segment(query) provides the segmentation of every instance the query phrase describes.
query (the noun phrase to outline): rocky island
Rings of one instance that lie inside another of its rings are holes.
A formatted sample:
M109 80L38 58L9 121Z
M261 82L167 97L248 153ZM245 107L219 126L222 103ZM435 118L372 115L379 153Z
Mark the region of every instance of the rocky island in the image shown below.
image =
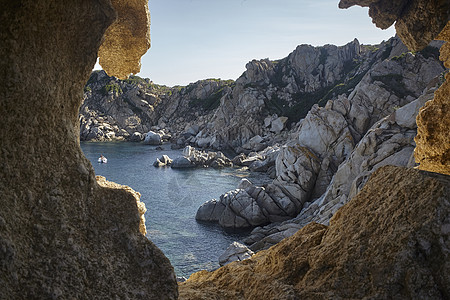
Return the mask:
M444 1L379 1L341 0L339 6L345 8L356 4L370 7L370 15L377 27L386 28L394 23L399 36L376 46L363 46L356 40L342 47L301 45L286 58L278 61L263 60L250 62L245 73L235 81L206 80L184 87L166 88L127 74L139 72L139 57L149 48L149 25L147 1L76 1L71 4L28 1L2 3L1 60L0 179L0 299L32 298L209 299L288 299L373 298L449 299L450 295L450 139L450 77L437 59L438 49L446 67L450 67L449 3ZM161 141L171 140L175 146L233 150L239 155L233 160L273 174L273 183L257 187L247 180L212 204L208 202L199 214L226 227L256 227L247 243L256 253L247 255L237 246L240 262L233 262L212 272L202 271L194 274L185 282L178 285L170 262L158 248L145 237L142 216L145 210L138 193L129 188L98 177L80 149L79 140L144 139L151 130ZM89 75L97 57L106 71Z

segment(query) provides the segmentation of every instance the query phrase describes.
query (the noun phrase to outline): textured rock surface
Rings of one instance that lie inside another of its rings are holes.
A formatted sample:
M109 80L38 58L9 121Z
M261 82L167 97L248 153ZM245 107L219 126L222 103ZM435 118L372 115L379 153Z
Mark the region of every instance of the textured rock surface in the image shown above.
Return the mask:
M110 77L103 71L94 71L85 87L84 100L80 109L80 140L117 140L130 139L135 132L144 134L150 130L157 132L164 130L164 134L173 133L178 134L173 143L179 142L181 148L195 139L200 130L199 123L203 130L214 112L220 98L231 82L211 79L198 81L185 87L175 87L171 88L154 84L148 79L143 79L137 76L132 76L125 80L120 80L114 77ZM199 138L205 140L200 133Z
M131 73L135 74L139 73L141 65L140 62L141 56L145 54L150 47L150 15L148 9L148 1L144 0L111 0L112 4L117 13L117 18L113 24L109 26L104 35L102 44L99 50L99 63L106 72L111 76L115 76L122 79L126 79Z
M180 285L180 299L327 299L334 298L357 299L365 298L384 299L444 299L450 297L450 218L450 177L416 170L388 166L377 170L360 193L345 206L338 211L331 221L329 227L315 223L308 224L294 235L268 250L259 252L250 259L229 264L213 272L202 271L194 274L188 280Z
M237 242L233 242L227 249L219 258L219 263L222 267L223 266L232 262L237 261L241 261L250 258L254 253L246 246Z
M438 36L449 20L450 2L443 0L432 0L434 1L425 0L341 0L339 4L339 8L347 8L354 5L369 7L369 14L372 18L374 23L380 28L385 29L395 23L396 32L409 49L417 51L422 49L430 42Z
M435 94L434 99L426 103L423 109L421 110L417 119L418 129L418 133L415 139L417 146L415 150L416 161L420 164L420 169L447 174L450 174L450 75L447 73L445 82ZM447 41L441 48L441 58L444 62L446 67L450 67L450 21L438 38Z
M177 163L189 162L190 167L208 167L217 168L232 167L233 165L230 159L225 156L222 152L205 151L197 150L190 146L186 146L183 150L183 157L175 159L174 163L172 165L173 168L178 168Z
M0 207L0 299L13 299L98 298L105 299L124 298L176 299L177 288L173 269L165 256L142 233L141 217L143 209L131 191L112 184L105 187L97 184L92 166L84 156L79 145L78 109L82 99L82 91L97 58L97 51L106 28L114 21L115 13L109 1L72 1L70 5L62 2L34 1L2 2L0 45L0 115Z
M275 224L255 229L249 237L243 241L253 250L257 251L268 248L277 243L283 238L294 234L297 230L311 221L327 224L334 213L360 191L369 177L375 170L384 165L409 166L414 166L413 150L415 145L413 140L416 133L416 126L415 119L419 110L427 100L432 99L435 88L431 88L416 100L402 107L373 125L359 142L345 161L340 164L325 191L319 198L305 204L301 212L294 218L279 224Z
M420 54L405 53L373 64L365 73L359 74L362 78L348 96L340 95L337 99L328 101L324 107L314 105L305 117L291 133L291 140L281 148L275 163L276 177L272 184L233 191L220 197L217 201L209 202L201 208L201 213L196 215L198 220L217 221L221 226L238 228L264 225L268 223L279 222L298 215L306 202L311 202L324 194L340 164L349 157L354 148L372 126L379 120L418 98L429 85L437 84L435 79L445 70L435 57L426 57ZM363 144L365 153L358 161L364 161L364 166L351 172L355 178L363 178L380 166L388 163L406 166L413 150L413 138L415 131L415 114L400 114L401 109L398 114L399 123L392 126L383 123L384 128L374 129L374 132L385 131L377 141L375 132ZM349 189L338 189L343 199L334 199L328 203L318 202L309 208L309 212L322 213L326 215L316 221L327 222L333 213L346 202ZM399 43L394 43L388 52L398 53L404 46ZM216 219L210 217L213 211L216 216L220 210L222 214ZM257 166L257 156L253 156L254 160L251 165ZM246 160L240 158L240 164L244 164ZM359 180L358 186L361 187L364 181ZM223 209L214 209L216 205ZM344 173L342 180L347 180ZM269 238L273 241L278 239Z
M370 6L370 15L376 25L382 28L387 28L395 21L396 32L409 49L418 50L423 48L433 39L443 40L447 42L441 49L441 58L449 68L450 63L450 47L448 43L450 39L450 2L438 0L434 1L418 0L409 1L401 0L395 1L347 0L341 0L340 7L348 7L352 5ZM450 86L448 79L437 92L434 100L427 103L417 118L418 128L418 134L416 139L417 147L415 151L416 160L422 169L446 174L450 174L450 138L448 133L450 129L450 106L449 102Z

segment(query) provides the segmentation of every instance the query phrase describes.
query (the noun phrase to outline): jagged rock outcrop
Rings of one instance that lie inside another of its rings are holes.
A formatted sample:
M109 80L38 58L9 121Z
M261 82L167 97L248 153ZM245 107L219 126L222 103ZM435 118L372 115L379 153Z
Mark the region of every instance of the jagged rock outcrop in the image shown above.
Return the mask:
M394 94L404 102L405 92L415 91L410 94L416 97L421 91L412 85L415 72L422 72L427 79L430 75L428 69L433 70L438 54L438 45L431 45L417 55L428 59L428 64L409 54L409 61L405 60L407 50L397 37L378 45L362 45L356 40L342 47L327 45L320 47L301 45L287 57L279 61L255 60L247 64L248 69L236 82L209 79L196 82L186 87L176 87L170 88L153 84L150 80L134 76L128 80L122 81L106 76L101 72L94 72L85 89L85 100L80 110L81 140L130 140L135 132L145 133L150 130L157 131L163 129L170 135L174 148L182 148L187 145L203 148L228 149L247 154L253 151L260 151L269 146L286 143L291 137L290 133L297 130L299 120L304 117L314 104L325 105L328 100L335 100L340 96L348 97L367 74L373 71L373 75L379 77L379 84L388 87L384 94ZM378 91L371 86L366 95L359 95L356 97L374 97ZM415 61L416 65L403 74L401 68ZM384 70L378 64L387 59ZM369 123L377 122L377 112ZM372 69L378 65L378 71ZM397 61L399 66L393 67Z
M397 33L408 47L413 50L420 50L435 38L447 42L441 49L441 59L449 66L449 57L450 27L449 23L450 15L450 3L446 1L426 1L422 0L406 1L372 1L350 0L341 0L340 7L347 7L354 5L369 6L372 18L375 24L382 28L386 28L395 23ZM435 100L429 102L419 114L418 119L418 125L417 148L415 152L416 159L420 164L421 169L450 174L450 139L447 133L450 129L450 120L449 94L450 86L447 80L436 94Z
M259 252L249 259L229 264L212 272L202 271L195 273L185 282L179 285L180 299L326 299L334 298L353 299L369 298L380 299L400 299L404 298L425 299L444 299L450 297L450 218L450 177L416 170L389 166L385 166L376 171L359 194L337 212L328 226L312 223L304 227L293 236L284 240L268 250Z
M373 125L368 131L345 161L339 166L325 192L317 199L305 204L301 212L294 219L281 223L255 229L250 236L243 241L253 250L257 251L268 248L277 243L283 238L294 234L291 228L298 229L310 222L315 222L326 224L339 208L344 205L360 191L371 174L379 168L385 165L407 166L414 167L414 160L412 156L415 144L416 126L415 119L419 110L425 102L433 98L433 92L437 89L433 87L416 100L398 109L393 113Z
M347 8L356 5L369 7L369 14L376 26L382 29L386 29L395 23L396 32L409 49L417 51L425 47L428 43L436 38L446 25L449 20L450 3L448 1L408 0L341 0L339 4L339 8Z
M419 168L421 169L450 175L450 83L450 75L447 74L444 83L436 93L432 101L427 102L419 114L417 119L418 129L418 133L415 139L417 146L415 150L415 155L416 161L420 164ZM447 41L441 48L441 58L444 62L446 67L450 67L450 21L438 37L438 38Z
M183 147L193 139L207 124L218 104L219 99L232 82L212 79L202 80L184 87L177 86L172 88L155 84L148 79L143 79L137 76L132 76L125 80L120 80L114 77L110 77L103 71L94 71L85 87L84 100L80 109L80 140L94 140L98 141L111 140L131 140L134 133L144 134L151 130L157 132L164 131L164 135L173 135L173 141ZM191 128L197 128L196 132Z
M314 105L305 118L300 121L293 138L287 145L282 147L276 163L276 177L273 182L262 187L254 187L250 190L236 190L222 196L217 200L208 202L200 208L196 218L203 221L218 222L221 226L235 228L257 226L297 216L306 202L310 202L324 194L339 165L348 158L356 145L375 122L420 96L430 83L445 70L435 58L427 58L419 54L406 53L400 56L378 62L367 71L351 93L347 96L341 95L335 100L329 100L324 107ZM409 133L398 131L397 138L410 146L416 130L412 129ZM381 161L386 157L373 148L374 154L367 150L373 161ZM398 42L395 47L403 47ZM412 144L408 150L414 149ZM399 161L399 165L405 165Z
M158 248L142 234L141 216L143 209L137 202L136 194L116 185L104 186L97 184L93 168L80 149L78 113L83 88L95 63L104 32L114 22L116 14L112 5L122 8L125 15L137 13L129 1L99 1L72 1L69 6L65 2L31 1L25 0L20 2L2 1L0 43L0 99L0 142L0 299L53 299L57 298L100 299L123 298L174 299L178 296L174 272L168 260Z

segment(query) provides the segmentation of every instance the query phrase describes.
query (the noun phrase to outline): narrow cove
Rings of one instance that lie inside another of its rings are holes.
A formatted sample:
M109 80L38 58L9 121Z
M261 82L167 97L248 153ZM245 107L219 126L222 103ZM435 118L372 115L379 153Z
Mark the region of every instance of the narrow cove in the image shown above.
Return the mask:
M247 236L248 232L231 233L225 231L215 224L205 224L196 222L195 215L199 206L210 199L217 198L222 194L236 188L241 179L245 177L257 185L270 181L266 175L230 168L218 170L210 168L199 168L184 170L174 170L169 167L159 168L153 167L153 161L165 154L173 159L182 155L180 150L172 150L169 145L163 145L163 150L157 150L155 146L144 145L140 143L122 142L81 142L81 147L85 155L91 162L97 175L105 176L107 180L126 185L141 193L141 201L146 204L147 209L146 216L147 237L159 247L169 259L174 267L177 276L187 277L194 272L205 269L209 271L218 267L218 258L233 241L239 240ZM101 164L96 161L102 153L108 160L108 164Z

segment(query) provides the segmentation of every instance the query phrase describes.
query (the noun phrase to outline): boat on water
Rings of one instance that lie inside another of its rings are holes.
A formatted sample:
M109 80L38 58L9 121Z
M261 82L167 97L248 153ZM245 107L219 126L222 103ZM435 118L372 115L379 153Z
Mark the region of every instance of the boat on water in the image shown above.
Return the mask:
M107 163L107 158L102 155L98 158L98 163Z

